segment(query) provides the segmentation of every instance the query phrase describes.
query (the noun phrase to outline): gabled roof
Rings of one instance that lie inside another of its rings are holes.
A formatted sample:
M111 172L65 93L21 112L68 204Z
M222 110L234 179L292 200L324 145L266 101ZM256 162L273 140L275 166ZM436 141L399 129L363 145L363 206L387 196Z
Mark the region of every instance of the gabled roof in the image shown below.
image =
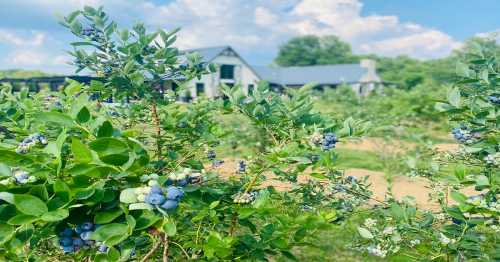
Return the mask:
M339 65L323 65L307 66L285 67L279 67L257 66L253 67L262 79L274 84L294 86L297 85L304 85L308 83L316 83L322 85L335 84L360 82L362 76L367 73L367 69L359 65L361 64L343 64Z
M192 53L196 53L200 54L203 58L202 62L210 62L214 59L224 51L228 49L233 49L229 46L218 46L214 47L201 48L182 50L181 53L183 54Z

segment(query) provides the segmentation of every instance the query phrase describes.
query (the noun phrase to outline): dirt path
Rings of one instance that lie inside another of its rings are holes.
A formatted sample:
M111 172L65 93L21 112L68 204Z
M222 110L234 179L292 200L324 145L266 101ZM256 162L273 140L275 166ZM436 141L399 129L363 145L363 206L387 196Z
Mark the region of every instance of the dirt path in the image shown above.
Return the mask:
M417 177L413 178L402 176L393 178L392 186L392 194L397 200L401 200L406 196L412 196L416 205L421 208L433 210L438 210L440 206L436 203L429 200L429 194L432 193L429 181L424 178ZM389 188L389 183L385 178L383 172L374 171L363 169L348 169L344 171L346 176L353 176L360 179L366 176L368 177L368 182L373 193L373 198L380 201L384 201ZM237 160L233 159L225 159L223 164L214 170L224 178L228 178L236 175L235 171L237 168ZM276 189L285 191L291 189L291 184L286 183L276 180L276 176L273 174L267 174L268 180L263 183L260 187L274 186ZM304 182L311 178L306 175L298 177L299 182ZM470 195L474 194L474 190L465 190L463 193ZM376 201L372 201L372 203L376 203Z

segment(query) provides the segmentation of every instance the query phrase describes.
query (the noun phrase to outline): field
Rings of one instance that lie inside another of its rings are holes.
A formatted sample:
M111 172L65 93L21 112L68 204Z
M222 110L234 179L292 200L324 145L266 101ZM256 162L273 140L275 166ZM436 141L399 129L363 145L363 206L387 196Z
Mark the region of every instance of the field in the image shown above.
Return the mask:
M102 9L87 7L62 18L60 23L82 41L71 43L76 70L89 70L100 77L86 85L69 79L61 90L32 92L26 87L16 90L10 85L0 85L0 261L363 261L500 261L499 223L500 155L500 64L495 56L500 47L469 42L473 47L442 61L416 63L424 79L405 68L400 76L381 70L385 77L397 83L379 88L365 96L358 96L348 84L319 91L314 83L298 88L285 88L280 93L263 80L249 93L241 85L218 87L224 96L217 99L201 97L190 103L182 103L176 100L189 81L217 71L216 65L205 62L197 54L182 56L174 46L177 31L159 30L151 33L140 23L129 30L120 30ZM379 58L387 70L408 58ZM175 81L179 90L164 90L158 87L164 81ZM456 76L452 77L438 66L456 64ZM276 60L288 64L286 56ZM349 53L346 59L360 59ZM445 72L439 76L428 71ZM118 103L107 103L111 97Z

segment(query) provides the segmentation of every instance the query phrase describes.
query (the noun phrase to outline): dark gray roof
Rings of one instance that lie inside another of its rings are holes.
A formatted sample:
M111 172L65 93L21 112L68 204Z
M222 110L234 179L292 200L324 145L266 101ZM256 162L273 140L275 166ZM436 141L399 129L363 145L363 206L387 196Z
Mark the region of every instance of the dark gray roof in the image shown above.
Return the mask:
M350 83L359 82L362 76L367 73L367 69L362 67L358 64L342 64L340 65L321 65L309 66L285 67L253 66L254 69L262 79L271 83L282 85L303 85L309 83L315 83L324 85L333 84Z
M182 54L191 53L197 53L203 57L203 62L209 62L213 60L215 58L221 53L225 50L229 48L230 50L230 46L215 46L217 47L213 47L201 48L184 50L181 52Z

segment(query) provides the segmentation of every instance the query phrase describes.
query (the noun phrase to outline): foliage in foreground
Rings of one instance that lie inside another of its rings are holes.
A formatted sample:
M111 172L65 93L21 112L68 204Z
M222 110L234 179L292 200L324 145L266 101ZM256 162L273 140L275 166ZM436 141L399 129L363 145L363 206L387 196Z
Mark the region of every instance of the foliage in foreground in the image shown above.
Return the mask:
M119 261L156 259L227 261L241 260L260 261L279 255L294 260L293 248L299 246L315 246L315 232L331 227L331 223L340 223L370 196L362 181L344 177L334 166L336 154L333 150L337 141L359 133L356 122L351 119L341 122L326 118L312 110L308 87L281 97L262 84L252 95L246 95L238 88L225 91L229 101L200 101L182 108L172 100L176 94L156 88L163 77L180 85L214 68L202 63L197 55L182 55L171 46L175 39L175 31L148 33L140 23L131 30L120 30L101 9L87 8L69 14L61 23L82 40L73 44L76 70L90 69L103 78L87 87L72 81L62 92L31 94L24 90L16 94L6 87L2 88L0 95L0 255L3 260L13 260L90 259L94 261ZM233 177L223 178L217 175L216 168L220 162L213 150L226 130L221 130L213 117L219 110L248 118L261 133L265 145L261 151L241 162ZM288 192L278 191L268 179L269 173L293 186ZM297 178L307 170L312 170L311 176L323 179L322 183L312 180L301 186ZM110 104L101 102L111 96L122 103Z

